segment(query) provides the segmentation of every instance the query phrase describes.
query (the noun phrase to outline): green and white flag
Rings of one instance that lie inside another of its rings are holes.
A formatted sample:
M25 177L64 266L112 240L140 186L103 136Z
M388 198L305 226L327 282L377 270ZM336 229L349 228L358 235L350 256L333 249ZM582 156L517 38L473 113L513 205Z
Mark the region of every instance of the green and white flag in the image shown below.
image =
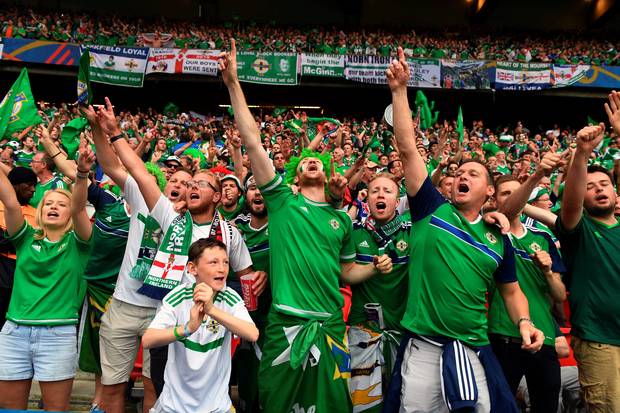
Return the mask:
M37 106L31 91L27 69L23 68L19 76L5 96L0 105L0 139L9 136L30 126L34 126L40 124L42 120L38 113Z
M341 124L338 120L332 118L320 117L321 118L308 117L306 125L306 134L310 140L314 138L320 129L326 124L331 124L333 129ZM303 130L303 123L301 119L293 119L284 122L284 125L296 134L299 135Z
M297 54L285 53L266 53L244 52L237 52L238 79L245 82L276 85L297 85L298 81L297 77L298 73Z
M90 55L88 49L84 49L80 58L79 65L79 69L77 83L77 99L78 105L83 106L91 105L92 100L92 93L90 89L89 70L90 59Z
M89 71L90 81L122 86L138 87L142 87L145 74L149 48L120 47L110 46L88 46L90 57L90 69Z

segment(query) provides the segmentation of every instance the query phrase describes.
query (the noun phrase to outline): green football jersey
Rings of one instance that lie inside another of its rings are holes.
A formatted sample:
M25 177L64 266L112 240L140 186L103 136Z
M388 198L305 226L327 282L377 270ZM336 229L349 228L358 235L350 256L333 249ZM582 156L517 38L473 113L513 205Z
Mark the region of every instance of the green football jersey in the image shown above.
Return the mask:
M128 235L130 218L127 213L124 201L119 201L106 205L95 213L95 223L93 229L93 250L84 274L85 280L100 280L108 278L115 278L118 276L123 259Z
M46 192L53 189L67 189L67 185L65 183L62 179L58 177L54 177L45 184L37 183L34 194L30 201L30 205L36 208Z
M409 289L407 307L402 322L403 327L417 334L429 336L440 336L457 339L470 346L488 345L486 309L486 295L494 281L507 283L516 281L514 252L509 239L501 234L499 228L486 224L480 216L475 222L470 222L462 216L455 206L447 202L427 178L415 197L410 197L409 202L412 220L409 267Z
M24 150L20 150L15 153L15 166L25 167L30 168L32 160L35 154L35 152L25 152Z
M595 220L584 214L576 228L571 231L564 230L560 218L556 224L567 270L568 287L571 316L572 334L584 340L620 346L620 301L617 296L620 288L620 223L609 226Z
M551 305L547 296L549 292L548 283L544 275L530 257L535 251L542 250L549 253L553 263L552 268L554 272L562 273L566 271L554 241L546 232L524 226L525 232L521 237L511 236L512 243L515 250L515 263L518 282L521 289L527 298L529 304L530 318L545 335L545 345L555 346L555 324L551 312ZM514 337L520 337L519 331L509 316L502 297L498 289L494 288L491 296L488 320L490 333Z
M238 202L237 206L233 211L229 212L225 211L221 204L218 208L218 210L221 214L226 220L231 221L235 220L235 218L243 212L245 203L245 198L241 197Z
M233 222L240 232L245 242L251 256L254 270L269 272L269 239L268 224L266 224L260 228L253 228L250 223L251 221L251 214L243 214L237 216Z
M402 330L400 323L405 310L407 297L409 250L409 238L411 226L411 222L404 221L384 246L380 248L375 232L367 229L363 223L356 222L354 226L353 237L356 248L356 263L364 265L372 264L374 256L386 254L392 259L393 269L389 274L377 274L360 284L351 285L352 295L352 303L348 322L352 325L363 323L367 321L363 306L368 303L378 303L382 306L383 318L387 330Z
M251 221L251 214L245 214L243 215L238 215L234 222L235 225L241 234L251 256L253 269L257 271L265 271L269 277L270 268L269 267L270 262L269 257L269 236L268 223L259 228L253 228L250 223ZM272 303L272 297L270 283L258 298L258 307L256 311L250 312L250 315L259 329L266 325L268 313Z
M18 324L33 325L62 325L77 324L79 311L82 304L84 290L82 276L87 263L91 248L91 242L78 239L73 231L67 232L58 242L52 242L46 239L34 240L35 229L27 223L15 234L9 238L16 248L17 259L13 291L7 315L8 319Z
M277 311L306 318L317 318L322 319L340 311L343 306L343 298L339 290L340 262L353 262L355 258L355 247L353 243L351 218L343 211L337 210L327 203L311 201L300 194L294 195L281 176L277 175L273 180L259 188L265 200L269 215L270 267L269 273L273 294L274 307Z

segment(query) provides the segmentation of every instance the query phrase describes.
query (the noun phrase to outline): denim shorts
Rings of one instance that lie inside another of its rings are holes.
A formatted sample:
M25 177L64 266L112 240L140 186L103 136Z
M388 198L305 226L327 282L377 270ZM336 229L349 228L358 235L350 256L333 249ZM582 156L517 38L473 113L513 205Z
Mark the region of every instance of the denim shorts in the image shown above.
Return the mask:
M77 331L75 325L50 326L35 326L19 325L7 320L0 332L0 380L10 381L32 379L40 381L57 381L69 379L75 377L77 362Z

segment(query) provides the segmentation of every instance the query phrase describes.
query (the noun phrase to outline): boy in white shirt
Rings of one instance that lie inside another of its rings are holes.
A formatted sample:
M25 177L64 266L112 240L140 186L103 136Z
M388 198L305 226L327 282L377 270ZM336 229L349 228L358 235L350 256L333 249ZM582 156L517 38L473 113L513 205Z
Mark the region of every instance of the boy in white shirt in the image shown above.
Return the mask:
M242 298L233 290L225 285L229 266L226 246L220 241L203 238L193 243L189 249L187 270L196 278L196 284L181 284L166 295L156 315L142 339L144 349L169 344L169 354L164 376L165 380L163 391L151 412L212 412L225 413L235 412L227 390L231 368L231 342L233 334L252 342L257 341L259 333L247 311Z

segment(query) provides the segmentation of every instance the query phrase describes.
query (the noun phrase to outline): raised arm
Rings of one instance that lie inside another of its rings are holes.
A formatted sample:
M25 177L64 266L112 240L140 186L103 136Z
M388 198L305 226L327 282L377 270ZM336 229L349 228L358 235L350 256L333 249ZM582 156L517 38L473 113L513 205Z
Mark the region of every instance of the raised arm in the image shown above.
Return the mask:
M540 222L546 226L550 228L554 228L557 220L557 215L552 212L532 205L526 204L523 210L524 214Z
M17 233L24 223L24 219L21 208L16 195L15 191L3 169L0 169L0 201L5 205L4 215L7 232L11 236Z
M105 108L102 107L97 114L98 119L103 132L112 137L111 142L122 163L137 183L147 206L151 210L154 208L161 195L161 191L156 182L148 172L144 163L132 149L126 139L122 136L122 132L119 127L110 101L106 96L105 101Z
M86 204L88 192L89 178L88 180L89 173L95 161L95 156L89 144L85 143L80 147L79 152L76 177L75 183L73 187L71 209L74 230L78 237L83 240L90 240L92 232L92 224L86 211Z
M81 108L81 109L91 125L92 134L97 153L97 159L105 174L109 176L121 189L124 189L125 183L128 175L111 146L105 133L99 123L97 114L92 106Z
M521 212L526 204L532 192L544 176L549 176L554 169L560 164L562 157L560 154L555 154L550 152L546 154L538 165L536 171L517 189L513 192L499 211L507 216L510 221Z
M410 196L415 196L428 175L424 162L417 149L416 145L414 124L411 118L411 111L409 107L407 93L407 86L410 75L409 68L404 55L402 48L398 46L398 61L393 61L388 68L386 72L387 80L392 94L393 114L394 133L403 165L405 176L405 181L407 192Z
M234 39L231 39L231 51L220 54L219 63L219 68L222 74L223 81L228 89L237 124L241 138L248 152L255 180L258 185L263 185L269 182L275 178L275 172L271 161L260 140L260 132L256 123L247 105L237 74L236 47Z
M59 171L65 176L74 182L76 179L76 171L77 167L76 162L68 159L66 155L50 138L49 133L49 129L42 125L40 125L35 132L39 139L39 142L43 147L46 153L51 157Z
M244 170L242 153L241 148L241 140L237 135L236 137L232 132L231 135L228 139L228 143L229 151L233 163L235 176L242 182L244 182L245 175Z
M604 123L597 126L589 126L582 129L577 133L577 146L572 163L567 173L565 188L563 194L561 214L561 222L564 229L569 231L575 228L579 222L581 218L583 207L583 202L586 192L588 159L593 150L602 141L604 133Z

